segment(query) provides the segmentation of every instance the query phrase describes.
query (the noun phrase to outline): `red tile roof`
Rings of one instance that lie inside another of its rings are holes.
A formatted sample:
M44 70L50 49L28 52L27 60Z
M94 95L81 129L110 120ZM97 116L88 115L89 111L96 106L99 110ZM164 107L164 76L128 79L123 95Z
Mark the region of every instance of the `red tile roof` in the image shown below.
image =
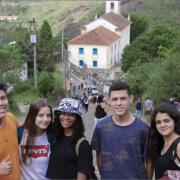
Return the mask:
M122 16L119 15L112 12L110 12L106 14L101 17L102 18L106 20L116 26L121 30L122 30L127 26L132 23L130 22L132 21L130 21Z
M81 35L69 41L68 44L79 44L96 45L110 45L114 42L118 40L121 37L119 36L115 33L109 30L102 26L99 26L99 27L93 30L89 31L88 32Z

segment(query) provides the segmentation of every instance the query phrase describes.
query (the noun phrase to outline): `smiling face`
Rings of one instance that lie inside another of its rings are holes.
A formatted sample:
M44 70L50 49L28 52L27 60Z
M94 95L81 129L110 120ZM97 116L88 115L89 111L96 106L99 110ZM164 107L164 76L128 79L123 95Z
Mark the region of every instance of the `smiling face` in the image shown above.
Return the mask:
M35 120L35 124L38 129L38 131L44 132L42 131L46 130L49 125L51 121L51 111L49 107L47 105L46 107L42 107L39 111L37 115Z
M129 108L131 103L131 99L127 91L128 90L119 90L115 91L111 91L111 93L109 99L109 104L110 104L113 111L117 116L123 116L128 114L129 112Z
M1 90L0 91L0 120L3 120L5 117L7 113L8 107L8 100L5 92Z
M66 113L62 112L59 116L59 121L61 125L64 129L72 129L72 127L76 119L76 116L74 114L70 113Z
M158 113L157 114L155 120L156 124L156 128L159 133L164 137L170 136L174 133L175 123L173 119L166 113L162 113L160 112Z

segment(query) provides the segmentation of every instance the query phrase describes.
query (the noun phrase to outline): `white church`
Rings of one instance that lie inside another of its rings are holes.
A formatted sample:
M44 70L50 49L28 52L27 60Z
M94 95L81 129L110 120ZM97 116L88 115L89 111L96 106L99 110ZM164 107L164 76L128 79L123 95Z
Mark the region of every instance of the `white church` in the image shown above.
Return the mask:
M109 69L117 62L119 62L122 56L123 50L125 46L130 44L130 30L131 22L129 18L127 19L121 15L121 0L106 0L106 14L84 26L80 28L81 34L68 42L69 61L74 65L80 68L85 66L91 69Z

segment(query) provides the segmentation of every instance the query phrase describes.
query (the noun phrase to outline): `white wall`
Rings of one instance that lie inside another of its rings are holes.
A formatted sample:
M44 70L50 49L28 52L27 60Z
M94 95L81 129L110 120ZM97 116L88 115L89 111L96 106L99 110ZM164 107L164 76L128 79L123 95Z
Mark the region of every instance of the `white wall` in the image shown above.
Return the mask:
M119 61L119 60L121 56L121 46L120 48L121 43L121 39L119 39L119 40L113 43L110 47L110 55L109 59L110 57L110 62L112 65L116 62ZM112 64L111 62L112 60Z
M121 42L120 53L122 57L123 50L126 46L130 44L130 25L129 25L122 31Z
M79 66L79 60L83 60L84 64L85 62L88 68L95 68L97 67L93 67L93 60L97 60L97 64L98 64L97 68L108 68L109 66L108 62L107 53L108 46L86 45L75 45L69 44L68 46L68 50L70 53L69 61L77 66ZM92 50L94 49L92 48L97 48L98 50L98 54L97 56L93 56ZM84 48L84 55L82 56L79 55L79 48Z

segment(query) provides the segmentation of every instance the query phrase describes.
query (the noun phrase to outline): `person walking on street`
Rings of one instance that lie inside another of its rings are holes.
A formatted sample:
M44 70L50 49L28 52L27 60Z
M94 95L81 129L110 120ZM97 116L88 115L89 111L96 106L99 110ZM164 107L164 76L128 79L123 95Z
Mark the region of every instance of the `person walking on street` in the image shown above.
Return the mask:
M5 85L0 83L0 144L0 180L19 180L20 178L19 160L18 151L18 150L17 129L18 125L17 121L13 114L12 114L6 111L8 111L8 100L6 92L6 88Z
M179 180L180 178L180 114L173 105L167 102L165 102L155 107L155 108L151 116L151 124L149 138L149 151L148 176L151 179L153 175L153 170L155 170L155 179L168 179Z
M146 119L147 122L150 123L150 117L153 107L153 102L151 98L149 97L145 100L144 105L144 112Z
M58 109L54 111L55 121L55 127L57 128L56 133L56 138L54 144L52 145L52 149L49 163L47 173L48 178L58 180L63 179L75 179L79 180L94 179L96 178L94 171L93 163L92 150L88 142L84 136L84 127L82 118L80 110L80 103L78 100L71 98L65 98L61 100Z
M140 119L141 118L143 106L141 100L139 96L135 104L135 116Z
M51 152L50 145L53 137L51 133L52 118L52 114L53 115L51 106L48 105L46 100L42 99L37 99L31 103L24 123L21 127L18 128L19 153L21 165L20 164L21 174L21 180L48 180L48 178L46 178L46 173L49 160L50 152Z
M106 117L96 125L91 143L92 147L96 152L97 162L102 180L105 179L114 179L118 180L125 179L147 179L147 175L145 166L145 162L147 155L147 143L149 127L146 123L134 116L130 112L130 107L132 100L129 86L126 82L118 81L112 84L109 90L109 103L113 111L113 115Z
M82 103L84 110L85 113L89 112L88 111L89 102L88 97L86 94L87 93L83 93L82 99Z
M95 125L106 116L107 116L107 106L105 102L104 101L104 96L103 95L99 95L95 104Z

